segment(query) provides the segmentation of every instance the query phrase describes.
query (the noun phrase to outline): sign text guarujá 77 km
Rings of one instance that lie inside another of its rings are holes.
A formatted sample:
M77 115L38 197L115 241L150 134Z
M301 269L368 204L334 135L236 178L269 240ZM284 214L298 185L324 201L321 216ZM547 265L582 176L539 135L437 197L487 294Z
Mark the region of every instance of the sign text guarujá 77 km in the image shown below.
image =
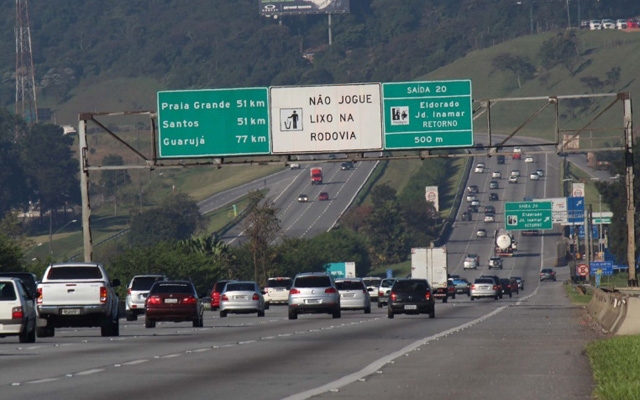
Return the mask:
M239 88L231 89L176 91L162 91L157 93L158 127L158 145L160 158L217 157L224 156L270 154L268 88Z
M473 126L472 89L470 80L443 81L383 83L384 135L385 142L384 146L386 150L401 149L435 148L452 147L467 147L473 145Z

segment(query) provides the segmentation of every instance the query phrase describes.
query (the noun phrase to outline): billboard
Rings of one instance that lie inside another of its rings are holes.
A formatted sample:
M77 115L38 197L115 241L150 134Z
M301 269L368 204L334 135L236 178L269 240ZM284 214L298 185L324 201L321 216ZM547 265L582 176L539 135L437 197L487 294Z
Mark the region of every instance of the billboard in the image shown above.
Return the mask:
M260 14L264 16L277 16L284 15L307 14L318 14L345 13L349 13L349 0L260 0Z

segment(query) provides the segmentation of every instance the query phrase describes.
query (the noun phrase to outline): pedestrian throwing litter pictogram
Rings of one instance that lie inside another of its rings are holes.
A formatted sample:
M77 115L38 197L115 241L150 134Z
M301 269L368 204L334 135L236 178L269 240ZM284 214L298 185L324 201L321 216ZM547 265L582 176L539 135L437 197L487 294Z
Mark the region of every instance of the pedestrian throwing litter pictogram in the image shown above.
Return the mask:
M303 131L302 118L302 108L281 108L280 113L281 131Z

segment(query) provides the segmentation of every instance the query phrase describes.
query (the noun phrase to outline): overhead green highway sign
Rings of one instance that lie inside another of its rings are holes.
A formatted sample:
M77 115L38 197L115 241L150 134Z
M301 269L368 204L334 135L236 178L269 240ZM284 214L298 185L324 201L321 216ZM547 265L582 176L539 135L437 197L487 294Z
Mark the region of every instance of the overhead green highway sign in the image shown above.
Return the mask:
M388 150L453 147L467 147L473 145L473 127L472 86L470 80L453 80L451 81L439 81L388 83L383 83L384 139L384 148Z
M527 202L505 202L505 226L507 230L547 230L553 228L552 213L552 201L531 201Z
M163 91L157 93L158 129L158 154L160 158L183 158L249 155L261 155L270 154L268 88L238 88L230 89Z

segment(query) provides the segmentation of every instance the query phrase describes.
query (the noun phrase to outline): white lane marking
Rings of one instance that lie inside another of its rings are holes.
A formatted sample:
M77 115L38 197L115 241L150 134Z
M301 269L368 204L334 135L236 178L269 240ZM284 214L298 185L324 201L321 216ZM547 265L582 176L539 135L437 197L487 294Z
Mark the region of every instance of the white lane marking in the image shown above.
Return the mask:
M78 376L85 376L101 372L105 371L105 369L90 369L92 370L88 370L76 373L75 375Z
M383 367L399 357L408 355L408 353L430 342L469 327L497 314L509 306L502 306L478 318L461 325L439 333L416 341L395 352L381 358L369 364L359 371L352 373L334 381L318 387L286 397L284 400L304 400L328 392L337 390L347 385L355 382L369 375L376 373Z
M28 384L37 384L51 382L59 380L61 378L46 378L48 379L43 379L31 381L25 382ZM14 386L18 386L20 385L16 385Z
M163 359L170 358L175 358L180 356L183 354L168 354L170 355L161 356L159 357Z
M136 360L128 362L123 363L122 365L126 365L129 366L134 365L138 365L150 361L147 359L139 359L141 360Z

